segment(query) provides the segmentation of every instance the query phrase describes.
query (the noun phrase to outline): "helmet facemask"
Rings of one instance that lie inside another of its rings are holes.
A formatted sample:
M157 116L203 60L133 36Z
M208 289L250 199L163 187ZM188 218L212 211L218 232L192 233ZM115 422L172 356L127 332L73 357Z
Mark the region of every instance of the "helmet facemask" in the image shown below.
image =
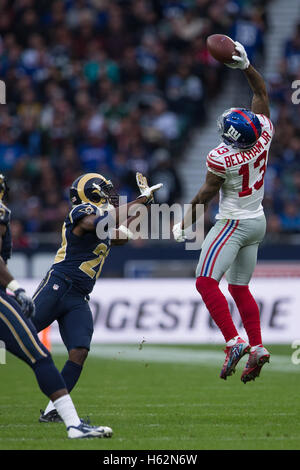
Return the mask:
M112 205L114 207L118 207L119 205L119 196L110 180L105 184L98 185L95 181L92 185L94 189L91 191L90 200L97 205L101 205L102 206L108 203Z
M109 210L113 207L119 207L119 196L115 190L111 181L106 179L101 175L96 173L88 173L77 178L73 183L70 189L70 198L72 205L76 205L84 203L90 203L104 210Z

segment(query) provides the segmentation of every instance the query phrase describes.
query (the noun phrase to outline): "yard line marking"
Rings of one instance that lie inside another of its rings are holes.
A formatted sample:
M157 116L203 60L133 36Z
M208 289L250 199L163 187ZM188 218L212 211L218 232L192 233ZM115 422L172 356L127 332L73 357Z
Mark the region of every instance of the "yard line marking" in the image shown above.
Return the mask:
M150 362L155 363L178 363L190 365L195 365L200 364L203 366L221 366L225 357L223 352L214 351L205 349L201 350L189 349L185 348L152 346L150 345L146 346L141 350L138 349L138 345L119 345L105 344L101 345L97 344L91 346L90 356L93 357L123 361L146 363ZM265 369L274 372L299 373L300 368L291 363L291 356L285 355L271 355L271 360ZM55 345L53 348L53 354L65 354L66 351L63 345ZM247 361L247 356L241 359L241 365Z

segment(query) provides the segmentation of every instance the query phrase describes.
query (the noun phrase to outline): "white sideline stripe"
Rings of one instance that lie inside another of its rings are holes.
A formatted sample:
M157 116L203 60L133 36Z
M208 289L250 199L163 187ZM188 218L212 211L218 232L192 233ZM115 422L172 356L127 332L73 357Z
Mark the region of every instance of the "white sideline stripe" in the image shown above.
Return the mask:
M101 345L92 345L90 355L93 357L118 360L122 361L168 363L198 364L210 366L214 365L221 366L224 360L224 353L220 351L184 349L173 347L145 346L140 350L137 345L110 345L105 344ZM291 361L291 356L285 355L271 355L270 363L266 367L269 371L296 373L300 373L300 365L294 365ZM52 352L55 354L66 354L66 350L63 345L55 345ZM248 356L245 356L240 362L246 362Z

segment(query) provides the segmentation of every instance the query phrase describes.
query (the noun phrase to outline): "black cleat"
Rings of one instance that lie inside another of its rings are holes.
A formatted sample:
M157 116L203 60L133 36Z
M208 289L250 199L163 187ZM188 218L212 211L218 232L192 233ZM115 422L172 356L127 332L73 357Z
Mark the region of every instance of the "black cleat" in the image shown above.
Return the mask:
M62 419L56 410L52 410L46 414L45 415L43 410L40 410L40 413L39 422L44 423L48 423L52 422L57 423L62 423L63 421Z

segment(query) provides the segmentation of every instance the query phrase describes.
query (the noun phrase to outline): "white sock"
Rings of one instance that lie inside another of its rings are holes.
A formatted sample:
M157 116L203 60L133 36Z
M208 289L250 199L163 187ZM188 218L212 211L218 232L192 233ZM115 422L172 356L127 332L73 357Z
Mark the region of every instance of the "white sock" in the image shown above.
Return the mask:
M71 398L69 394L68 394L59 398L53 402L54 405L57 411L63 420L67 428L70 426L79 426L80 422L77 412Z
M55 410L55 406L54 406L52 401L49 401L49 402L44 412L44 414L46 414L54 410Z
M237 336L233 338L226 343L226 346L230 347L235 345L239 336Z

